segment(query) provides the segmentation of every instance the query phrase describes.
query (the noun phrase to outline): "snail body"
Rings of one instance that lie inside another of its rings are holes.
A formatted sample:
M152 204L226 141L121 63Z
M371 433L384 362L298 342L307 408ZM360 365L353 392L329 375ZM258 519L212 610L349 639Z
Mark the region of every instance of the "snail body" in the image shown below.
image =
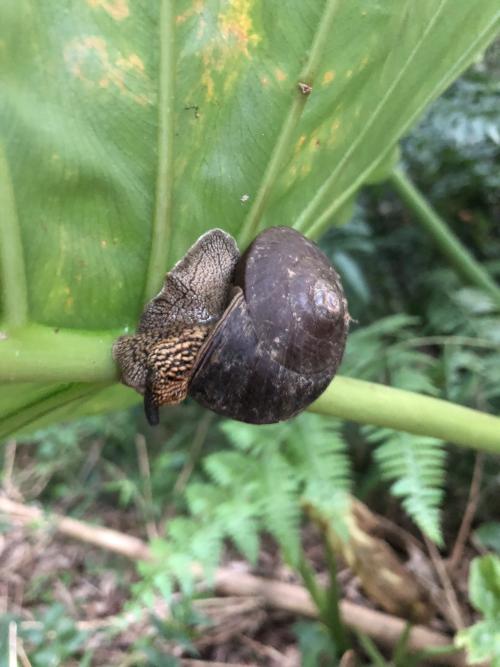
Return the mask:
M212 230L200 238L167 276L162 291L145 307L136 335L122 337L114 344L114 355L122 371L122 381L144 395L146 415L151 423L157 423L159 405L179 403L188 394L204 406L220 414L242 421L259 424L276 422L292 417L316 399L330 383L342 358L350 318L339 277L326 257L315 244L288 227L274 227L260 233L240 258L234 239L221 230Z

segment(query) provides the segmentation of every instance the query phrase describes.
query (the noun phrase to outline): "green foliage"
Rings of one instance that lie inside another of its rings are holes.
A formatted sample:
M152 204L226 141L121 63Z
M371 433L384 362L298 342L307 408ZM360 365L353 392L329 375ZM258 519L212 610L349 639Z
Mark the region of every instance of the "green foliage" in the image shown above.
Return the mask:
M409 515L426 535L439 544L443 544L440 523L440 509L443 496L443 487L445 475L445 464L446 454L441 441L382 429L373 430L368 437L369 441L379 444L374 454L383 478L393 482L390 489L393 495L402 499L403 506Z
M498 554L500 554L500 522L496 521L497 522L487 522L480 525L474 532L474 538L483 548L492 550Z
M193 482L188 485L186 492L189 515L170 520L167 526L168 538L154 541L152 547L157 562L140 563L140 571L144 578L137 590L139 595L151 596L151 584L168 598L171 593L175 579L185 591L192 593L194 580L193 561L201 563L209 574L219 562L223 540L229 538L247 559L255 563L258 554L260 535L263 531L270 533L279 544L285 557L291 565L297 566L300 558L300 537L299 530L303 503L313 504L324 516L341 525L350 478L349 463L339 425L318 416L304 414L289 423L262 427L251 426L226 420L220 426L232 449L212 453L203 460L203 467L211 481Z
M54 604L37 617L35 627L23 631L23 637L32 667L50 667L63 664L69 658L83 655L86 641L88 637L88 633L78 630L74 621L70 618L64 606L60 604ZM91 663L92 655L88 651L79 661L80 667L88 667Z
M459 632L456 637L456 645L467 650L468 660L471 665L488 661L491 667L500 667L500 557L493 555L488 555L472 561L469 578L469 595L472 605L485 617L473 625Z
M363 430L368 442L377 445L374 456L383 478L392 482L391 493L402 500L404 508L425 534L438 543L442 543L440 524L440 513L445 475L445 451L443 442L436 439L392 431L388 429L368 427ZM404 389L412 389L435 395L439 394L436 378L440 361L421 351L411 341L418 343L418 319L401 314L387 317L356 331L351 335L343 368L345 373L372 380L383 378Z
M419 124L403 143L403 154L417 180L443 213L452 220L458 214L464 222L469 223L463 231L479 246L486 256L495 257L494 251L498 249L498 241L491 249L487 248L488 229L492 223L500 205L498 194L500 187L500 177L497 166L500 159L500 138L498 122L498 106L500 102L500 84L497 77L491 75L483 60L459 80L431 107Z
M197 658L199 654L194 644L195 640L199 635L203 627L207 625L207 619L194 610L191 599L187 598L179 602L173 600L169 606L170 616L167 620L161 619L153 615L151 617L151 630L147 637L142 637L134 643L134 648L141 657L138 663L147 667L177 667L181 664L179 660L165 651L165 645L182 648L184 655Z
M331 667L334 663L333 657L336 653L336 648L331 639L324 626L318 622L306 621L300 621L294 624L293 629L298 641L301 657L301 667Z

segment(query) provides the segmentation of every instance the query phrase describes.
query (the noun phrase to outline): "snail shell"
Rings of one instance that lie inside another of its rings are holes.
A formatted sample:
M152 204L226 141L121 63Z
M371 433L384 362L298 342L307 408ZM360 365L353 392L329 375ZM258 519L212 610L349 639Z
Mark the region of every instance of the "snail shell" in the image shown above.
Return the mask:
M275 422L289 418L305 408L321 394L333 378L342 358L350 318L339 277L326 257L316 245L297 232L287 227L274 227L261 233L242 256L235 269L233 300L202 348L189 387L189 394L202 404L218 413L242 421L259 424Z
M319 248L299 233L287 227L274 227L261 233L240 258L234 239L221 230L212 230L201 237L167 275L163 289L145 308L135 335L119 337L112 352L120 367L122 381L143 394L146 415L151 424L157 424L159 406L179 404L188 394L204 406L218 413L241 421L259 424L281 421L298 413L318 397L333 378L342 358L350 319L339 276Z

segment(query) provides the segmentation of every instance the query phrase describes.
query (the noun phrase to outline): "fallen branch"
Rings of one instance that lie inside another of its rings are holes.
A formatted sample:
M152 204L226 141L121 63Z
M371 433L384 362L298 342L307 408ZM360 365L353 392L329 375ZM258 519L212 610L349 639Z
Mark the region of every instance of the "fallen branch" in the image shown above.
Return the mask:
M0 497L0 512L23 525L38 524L57 531L66 536L74 538L134 560L148 560L152 557L148 545L140 539L111 529L93 525L74 519L53 514L44 513L40 508L29 506ZM223 566L216 571L214 582L216 591L220 594L238 596L260 596L269 607L312 618L317 618L318 613L306 589L298 585L258 577ZM369 636L383 647L394 647L406 627L406 621L400 618L364 607L345 600L341 602L342 618L347 626ZM411 631L407 647L413 651L434 648L452 647L449 637L420 625L414 625ZM451 665L455 667L462 667L466 665L463 653L454 653L433 656L433 664ZM202 573L202 566L194 566L196 575Z

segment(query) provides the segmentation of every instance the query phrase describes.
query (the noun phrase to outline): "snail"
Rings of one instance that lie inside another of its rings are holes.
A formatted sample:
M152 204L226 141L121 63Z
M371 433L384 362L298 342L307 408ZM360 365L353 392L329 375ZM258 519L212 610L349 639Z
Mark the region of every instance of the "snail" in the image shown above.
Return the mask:
M304 236L288 227L273 227L261 232L241 256L233 238L219 228L202 235L166 276L163 288L145 307L135 334L120 337L114 344L113 355L121 370L121 381L143 395L146 416L151 425L159 423L159 406L179 404L189 395L204 406L222 415L254 424L273 423L290 418L305 408L321 394L333 378L342 358L350 319L339 276L321 250Z

